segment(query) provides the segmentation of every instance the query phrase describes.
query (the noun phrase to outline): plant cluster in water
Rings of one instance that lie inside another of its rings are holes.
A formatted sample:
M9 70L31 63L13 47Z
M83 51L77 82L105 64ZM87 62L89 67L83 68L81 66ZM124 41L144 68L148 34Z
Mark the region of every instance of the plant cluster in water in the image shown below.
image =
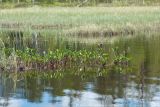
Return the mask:
M91 68L91 69L96 68L103 69L107 69L111 70L115 69L121 71L125 68L129 66L130 60L130 59L124 52L122 53L121 54L118 50L118 48L113 49L114 57L112 58L110 58L110 56L107 52L102 49L91 51L84 49L76 51L71 50L67 49L57 49L53 51L51 50L40 52L39 52L35 49L27 48L23 50L16 50L8 48L7 50L5 47L6 60L9 60L5 67L3 65L1 68L9 70L15 70L15 69L20 71L36 69L37 70L50 70L65 69L74 68L79 68L79 70L85 70ZM13 63L11 65L11 62L15 62Z

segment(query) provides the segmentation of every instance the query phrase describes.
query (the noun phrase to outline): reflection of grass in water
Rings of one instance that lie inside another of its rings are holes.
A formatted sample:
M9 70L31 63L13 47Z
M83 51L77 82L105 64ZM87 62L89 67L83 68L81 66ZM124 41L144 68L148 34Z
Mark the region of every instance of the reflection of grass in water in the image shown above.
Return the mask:
M69 36L65 37L64 36L65 40L66 40L72 43L72 42L79 43L93 44L107 43L105 42L109 40L111 39L109 38L105 37L107 38L101 37L94 37L96 38L92 37L86 37L88 38L82 37L67 37Z
M27 77L32 78L49 79L58 79L60 80L66 77L72 77L76 76L84 80L87 79L98 77L107 77L111 75L113 76L114 75L126 75L131 73L129 72L131 69L131 68L127 70L129 71L124 73L114 72L115 73L111 72L110 73L107 69L101 70L103 71L99 71L96 69L89 69L85 71L75 70L75 68L70 68L72 69L59 70L55 70L54 72L49 70L41 71L42 72L35 70L31 70L24 72L17 72L19 73L9 72L2 72L2 76L3 74L8 74L9 78L7 79L11 78L15 83L15 84L12 84L16 86L16 80L18 82L25 79Z
M6 60L5 49L4 51L5 47L5 46L2 40L1 39L0 37L0 66L2 66L6 67Z
M158 7L106 7L92 7L78 8L74 7L70 8L48 8L34 7L30 8L24 8L8 10L9 9L1 10L1 13L0 18L1 16L0 23L6 24L7 23L11 24L18 23L22 24L24 28L23 27L24 30L29 29L34 25L39 27L35 28L38 29L43 29L53 26L58 27L58 29L64 29L66 33L67 32L83 32L88 31L93 32L97 31L102 32L102 31L117 32L117 31L128 32L128 29L132 31L136 30L151 29L149 30L155 29L159 26L160 20L160 8ZM54 29L56 28L50 28L52 29L50 30Z

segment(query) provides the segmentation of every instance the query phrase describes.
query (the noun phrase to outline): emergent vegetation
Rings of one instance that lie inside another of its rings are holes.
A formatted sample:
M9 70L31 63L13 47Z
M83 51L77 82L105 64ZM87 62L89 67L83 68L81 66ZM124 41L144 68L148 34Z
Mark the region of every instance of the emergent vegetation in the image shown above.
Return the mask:
M14 51L14 49L3 49L5 50L6 60L6 65L3 64L3 67L1 63L1 69L4 70L6 69L12 71L18 70L20 71L37 69L35 70L53 70L71 68L79 68L80 70L84 70L90 68L109 69L107 70L119 69L115 71L119 71L122 72L124 68L125 68L129 67L130 63L130 59L126 54L125 52L119 52L118 48L113 49L114 57L112 58L110 58L107 52L100 48L99 50L95 51L79 50L80 51L63 50L57 49L53 51L49 50L48 52L38 52L34 49L27 48L23 50L18 50ZM13 62L15 63L10 63Z

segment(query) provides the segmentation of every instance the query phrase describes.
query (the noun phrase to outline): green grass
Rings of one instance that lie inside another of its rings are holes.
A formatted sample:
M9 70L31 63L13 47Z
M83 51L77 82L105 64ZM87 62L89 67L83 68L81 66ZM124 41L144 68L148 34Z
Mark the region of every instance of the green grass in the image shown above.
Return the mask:
M75 7L56 7L52 8L36 7L26 8L8 9L4 9L0 10L0 27L9 29L13 28L15 29L19 29L19 27L24 30L51 30L60 29L60 30L65 32L66 33L74 33L89 32L93 33L100 32L107 32L111 31L113 32L131 30L131 31L146 30L157 30L160 25L160 7L156 6L158 7L85 7L81 8ZM17 24L18 22L19 26L17 27L16 23Z

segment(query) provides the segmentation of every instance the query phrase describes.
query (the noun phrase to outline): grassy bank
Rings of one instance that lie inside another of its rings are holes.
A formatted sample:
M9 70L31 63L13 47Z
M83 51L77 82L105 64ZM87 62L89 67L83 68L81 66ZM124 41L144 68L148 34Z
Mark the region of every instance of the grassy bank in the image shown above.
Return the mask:
M26 7L30 7L36 5L46 7L50 6L51 7L57 6L66 7L78 7L95 6L100 6L100 7L104 6L108 7L115 6L158 6L160 5L160 1L158 0L1 0L0 3L0 8L13 8Z
M68 34L73 34L86 35L94 33L103 34L109 34L116 35L126 33L131 34L137 31L151 31L158 30L160 26L160 7L156 6L158 7L87 7L83 8L73 7L62 7L48 8L36 7L26 8L8 9L4 9L0 10L0 27L4 29L12 29L33 30L52 30L59 29L64 32Z

